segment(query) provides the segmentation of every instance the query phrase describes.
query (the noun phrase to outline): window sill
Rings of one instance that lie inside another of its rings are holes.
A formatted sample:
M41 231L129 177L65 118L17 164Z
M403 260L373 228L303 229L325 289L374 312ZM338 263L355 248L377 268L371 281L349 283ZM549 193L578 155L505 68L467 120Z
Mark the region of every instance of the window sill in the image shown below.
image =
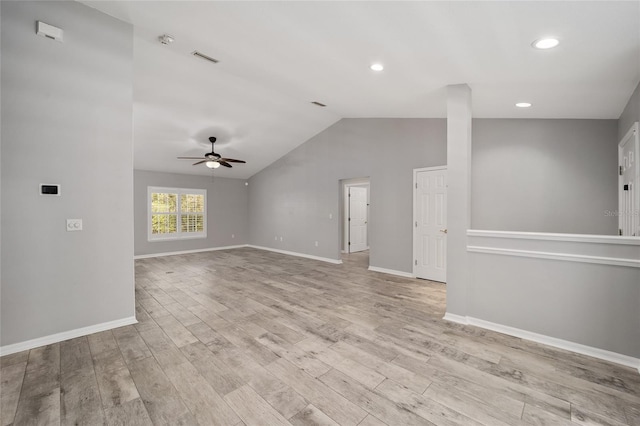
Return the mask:
M171 237L153 238L148 238L147 241L150 242L157 242L176 241L187 240L202 239L206 239L208 235L204 234L205 235L198 234L200 235L188 236Z

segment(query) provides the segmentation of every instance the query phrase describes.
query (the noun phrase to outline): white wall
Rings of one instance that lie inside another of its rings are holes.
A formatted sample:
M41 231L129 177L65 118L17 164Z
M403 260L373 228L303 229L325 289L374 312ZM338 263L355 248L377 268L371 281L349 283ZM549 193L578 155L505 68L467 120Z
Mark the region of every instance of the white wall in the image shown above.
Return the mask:
M249 189L245 184L246 180L217 177L154 172L137 170L134 174L135 188L134 214L135 244L135 255L143 255L213 248L247 244L249 239L248 223ZM172 241L148 241L147 190L149 186L171 187L207 190L207 237L203 238Z
M1 158L2 233L1 344L3 348L30 340L118 320L131 320L134 315L133 229L132 90L132 27L77 2L1 2L1 81L2 135ZM34 34L37 19L64 29L64 44ZM38 195L40 182L61 184L62 197L47 197ZM66 232L66 218L83 218L84 231Z

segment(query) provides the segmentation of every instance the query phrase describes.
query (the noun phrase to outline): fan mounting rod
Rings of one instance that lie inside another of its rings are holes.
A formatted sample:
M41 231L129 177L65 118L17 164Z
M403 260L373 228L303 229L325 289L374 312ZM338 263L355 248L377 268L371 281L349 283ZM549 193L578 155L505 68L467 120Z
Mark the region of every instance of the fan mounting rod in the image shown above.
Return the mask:
M209 141L211 142L212 146L212 151L209 153L205 154L205 157L209 158L214 157L217 159L221 158L221 155L214 152L214 143L216 142L217 138L215 137L209 137Z

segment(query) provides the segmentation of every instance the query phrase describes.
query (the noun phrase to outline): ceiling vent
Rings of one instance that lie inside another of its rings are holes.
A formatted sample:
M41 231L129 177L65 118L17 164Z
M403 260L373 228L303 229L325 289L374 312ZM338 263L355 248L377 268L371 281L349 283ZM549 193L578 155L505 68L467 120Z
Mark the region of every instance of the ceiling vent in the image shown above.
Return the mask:
M220 62L216 59L197 51L195 51L191 53L193 55L200 58L204 59L213 63L217 63Z
M317 101L312 101L314 102L310 102L313 104L320 107L326 107L326 104L321 103Z

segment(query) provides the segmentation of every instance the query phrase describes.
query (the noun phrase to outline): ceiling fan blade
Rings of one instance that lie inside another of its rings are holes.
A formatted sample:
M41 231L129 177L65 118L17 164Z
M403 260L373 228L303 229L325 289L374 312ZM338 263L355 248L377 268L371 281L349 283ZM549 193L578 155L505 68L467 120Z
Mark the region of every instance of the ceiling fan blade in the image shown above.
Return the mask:
M212 145L212 149L211 152L207 153L202 157L176 157L179 159L196 160L200 160L192 164L195 166L203 163L216 162L220 165L228 168L232 168L232 165L229 163L246 163L246 161L229 158L224 158L219 154L215 153L214 149L214 144L217 139L213 136L208 138ZM214 167L218 165L213 164Z

